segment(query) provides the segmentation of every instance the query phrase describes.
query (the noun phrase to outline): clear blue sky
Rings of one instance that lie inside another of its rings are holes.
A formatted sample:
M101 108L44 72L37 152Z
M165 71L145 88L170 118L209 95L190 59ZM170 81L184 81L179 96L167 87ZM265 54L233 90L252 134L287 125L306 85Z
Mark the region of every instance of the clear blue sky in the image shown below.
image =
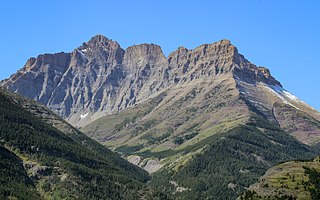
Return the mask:
M154 43L160 45L166 55L181 45L191 49L204 43L212 43L221 39L229 39L247 59L258 65L269 67L273 75L282 83L284 87L320 111L320 68L319 64L320 52L320 1L314 0L305 1L301 0L173 0L117 0L112 1L104 0L70 0L40 1L30 0L26 1L16 0L0 1L0 23L1 27L0 38L0 53L1 57L0 72L0 79L4 79L22 67L28 58L43 53L68 52L79 46L96 34L102 34L111 39L118 41L123 48L134 44L147 43Z

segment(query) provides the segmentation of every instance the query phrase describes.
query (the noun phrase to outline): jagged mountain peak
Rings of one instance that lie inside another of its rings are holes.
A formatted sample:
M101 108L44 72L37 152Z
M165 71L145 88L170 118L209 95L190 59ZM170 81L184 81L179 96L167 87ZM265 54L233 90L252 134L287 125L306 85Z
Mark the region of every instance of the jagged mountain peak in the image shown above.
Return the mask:
M24 67L25 68L29 68L36 62L36 58L34 57L32 57L28 59Z
M82 126L104 115L115 113L138 104L163 92L168 92L177 86L191 88L196 82L205 81L214 83L216 80L227 79L229 83L235 83L231 86L242 88L243 83L256 85L260 82L274 87L281 86L280 82L275 79L267 68L257 66L247 60L230 41L225 39L214 43L201 45L193 49L188 49L182 46L165 57L160 46L153 44L142 44L130 46L126 50L122 49L118 43L102 35L97 35L70 53L45 54L29 59L26 65L14 75L8 79L1 82L2 85L11 90L38 101L47 106L76 126Z
M222 39L219 41L215 43L227 44L225 45L231 45L231 41L228 39Z
M176 50L169 54L168 59L169 67L172 72L178 76L174 78L175 82L185 81L207 77L211 77L222 74L229 74L234 72L234 68L250 67L257 68L248 61L240 54L238 52L237 48L228 40L222 40L217 42L209 44L204 44L190 50L184 47L180 47Z
M232 45L230 40L225 39L209 44L203 44L193 49L189 49L183 46L179 46L178 49L170 53L168 57L169 57L170 59L171 55L187 52L192 53L190 52L204 51L203 53L205 54L207 49L211 50L212 51L221 51L221 53L229 52L233 51L232 52L236 53L238 52L237 48L233 45Z
M99 34L94 36L87 42L85 43L87 44L92 45L96 44L94 45L108 45L110 43L118 43L110 39L105 36Z
M206 49L208 48L212 50L213 51L231 51L234 53L237 53L238 51L236 47L232 44L230 40L224 39L221 40L216 42L203 44L193 49L193 51L196 51L198 49Z
M187 48L183 46L179 46L178 49L179 50L187 50L188 52L188 49Z
M124 52L124 51L118 43L102 35L97 35L93 37L89 40L89 41L82 44L81 46L74 50L73 54L80 54L84 59L88 56L91 58L106 60L103 57L115 56L116 57L115 59L120 62L122 59Z
M92 37L89 41L84 43L79 47L72 52L72 57L75 58L70 61L72 62L75 67L80 66L86 65L87 66L92 66L93 62L92 61L96 62L95 66L96 65L99 65L99 67L107 68L109 66L120 64L122 61L124 53L124 51L118 43L102 35L97 35L93 37Z
M58 65L58 66L65 62L66 62L66 57L70 56L69 55L69 53L61 52L57 53L50 54L52 53L46 53L38 55L35 59L35 57L30 57L27 61L22 70L26 70L29 71L35 67L35 66L44 64L45 65L55 66Z
M82 47L83 48L88 47L92 47L107 46L120 47L119 43L117 41L113 41L113 40L106 37L102 35L98 35L94 36L89 40L86 42L84 42L80 48Z

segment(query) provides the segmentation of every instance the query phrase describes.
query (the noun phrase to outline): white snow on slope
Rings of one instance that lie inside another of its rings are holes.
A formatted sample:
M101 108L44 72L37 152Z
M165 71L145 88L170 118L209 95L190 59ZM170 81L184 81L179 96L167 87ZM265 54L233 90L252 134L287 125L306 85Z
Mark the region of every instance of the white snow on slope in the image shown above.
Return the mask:
M297 103L302 104L310 109L315 110L313 111L318 111L312 107L291 93L280 86L278 84L277 86L271 85L265 85L263 86L268 87L270 88L279 94L282 98L282 99L287 98L287 99ZM284 100L292 106L300 110L300 109L293 105L287 101L286 100Z
M89 113L85 113L87 114L82 114L81 113L80 118L83 119L88 116Z
M85 54L81 51L77 50L81 55L85 60L86 58Z
M297 102L302 102L295 96L289 92L285 90L285 89L278 85L269 85L263 84L264 87L277 96L281 99L282 99L283 103L287 104L299 110L301 110L300 109L288 101L287 99Z
M261 83L254 84L245 82L240 80L240 78L236 77L235 78L236 82L243 87L238 88L240 89L240 93L251 96L250 95L250 92L246 89L244 88L249 87L249 88L253 87L257 87L259 85L267 89L268 90L283 101L283 103L287 104L299 110L301 110L296 106L291 103L298 103L295 105L302 105L309 108L310 109L318 112L316 109L307 104L291 93L279 85L271 85L263 83L259 82ZM254 102L254 103L258 103L256 102ZM250 101L252 101L253 102L251 99Z
M289 92L281 87L282 86L276 85L277 86L270 85L268 86L274 89L274 90L283 96L288 98L293 101L301 102L301 100L300 100L294 95Z

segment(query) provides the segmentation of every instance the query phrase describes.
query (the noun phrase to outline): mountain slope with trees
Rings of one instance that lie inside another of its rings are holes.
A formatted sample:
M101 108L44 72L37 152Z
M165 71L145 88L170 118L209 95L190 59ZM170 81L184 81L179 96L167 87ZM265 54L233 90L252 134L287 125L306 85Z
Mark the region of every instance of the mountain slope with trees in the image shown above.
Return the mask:
M201 45L193 49L180 47L165 57L160 46L153 44L141 44L122 49L118 43L98 34L69 53L45 54L29 59L23 68L6 80L1 81L1 85L11 91L28 97L48 107L54 112L96 141L89 140L77 130L63 122L57 115L48 113L21 101L23 107L85 147L102 155L106 151L98 142L118 153L132 163L148 171L153 178L149 183L153 188L159 188L166 194L179 198L199 199L204 198L233 199L261 177L267 169L279 163L293 159L309 159L319 154L317 147L320 143L320 113L286 90L266 67L258 66L247 60L229 40L222 40L214 43ZM109 161L123 169L140 181L145 175L123 162L117 156Z
M156 193L146 187L145 183L149 178L148 174L142 170L124 160L114 153L90 139L78 131L78 136L69 136L46 122L42 119L32 114L36 109L31 112L19 104L23 99L23 102L29 102L23 98L17 99L15 94L11 96L7 91L0 90L0 124L1 158L1 189L0 194L4 197L18 197L25 196L20 199L48 199L52 198L65 199L129 199L156 198ZM84 142L90 143L94 143L96 147L90 149L87 145L83 145ZM40 105L30 100L29 104L36 108ZM80 141L74 138L81 138L86 140ZM39 109L39 113L44 112Z

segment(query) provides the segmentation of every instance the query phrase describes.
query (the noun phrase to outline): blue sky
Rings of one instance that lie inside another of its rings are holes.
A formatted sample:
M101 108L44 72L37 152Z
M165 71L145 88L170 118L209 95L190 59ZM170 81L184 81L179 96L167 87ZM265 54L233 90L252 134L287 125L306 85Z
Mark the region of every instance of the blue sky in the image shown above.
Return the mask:
M166 55L180 46L184 46L191 49L204 43L212 43L221 39L229 39L247 59L258 65L269 67L273 75L282 83L284 87L315 108L320 111L320 68L318 59L320 58L320 1L276 0L184 0L124 0L120 1L94 0L69 0L41 1L31 0L27 1L12 0L0 2L0 23L1 27L0 38L0 53L1 57L0 72L0 79L4 79L14 73L24 65L27 59L43 53L68 52L79 46L96 34L101 34L119 42L123 49L133 44L148 43L154 43L160 45Z

